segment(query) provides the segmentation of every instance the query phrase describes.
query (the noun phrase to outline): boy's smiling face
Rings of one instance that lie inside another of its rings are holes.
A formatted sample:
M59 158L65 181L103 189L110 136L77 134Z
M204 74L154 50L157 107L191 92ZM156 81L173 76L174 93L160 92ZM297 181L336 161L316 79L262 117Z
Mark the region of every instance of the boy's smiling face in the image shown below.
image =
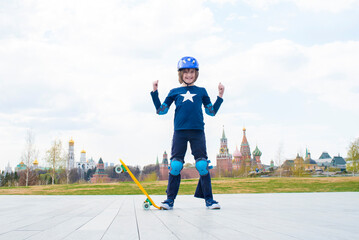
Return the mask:
M193 84L196 79L196 70L194 69L185 69L181 70L183 71L183 78L182 80L188 85L189 85Z

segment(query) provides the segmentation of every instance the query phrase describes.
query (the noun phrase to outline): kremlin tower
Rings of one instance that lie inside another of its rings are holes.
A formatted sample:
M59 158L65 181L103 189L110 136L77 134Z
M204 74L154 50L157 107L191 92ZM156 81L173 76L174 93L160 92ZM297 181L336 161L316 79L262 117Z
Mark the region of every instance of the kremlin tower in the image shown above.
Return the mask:
M104 166L104 162L103 161L101 157L97 165L96 171L92 178L91 179L91 183L106 183L111 181L111 180L105 172Z
M232 156L229 152L227 143L227 139L225 135L224 128L223 130L222 137L220 140L220 151L218 155L217 153L217 171L220 177L222 174L223 173L232 173Z
M160 165L160 171L159 176L160 174L159 179L162 180L168 180L169 169L168 168L168 157L166 151L165 151L163 155L163 159Z

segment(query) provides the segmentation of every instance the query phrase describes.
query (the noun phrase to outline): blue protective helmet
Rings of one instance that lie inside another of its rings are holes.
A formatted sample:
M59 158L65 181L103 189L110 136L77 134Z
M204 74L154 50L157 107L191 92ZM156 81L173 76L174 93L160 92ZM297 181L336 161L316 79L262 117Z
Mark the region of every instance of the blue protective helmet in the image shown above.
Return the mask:
M187 56L180 59L177 65L178 71L182 70L183 69L190 68L194 69L199 70L199 66L198 61L193 57Z

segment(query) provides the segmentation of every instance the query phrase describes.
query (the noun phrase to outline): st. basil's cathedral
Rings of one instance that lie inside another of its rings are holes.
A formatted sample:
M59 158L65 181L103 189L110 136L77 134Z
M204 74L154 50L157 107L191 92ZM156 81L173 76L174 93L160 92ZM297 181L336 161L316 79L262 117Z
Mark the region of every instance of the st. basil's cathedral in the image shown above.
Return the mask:
M220 140L220 150L218 155L217 153L217 167L216 171L220 176L223 174L244 171L249 171L254 170L259 171L263 169L263 166L260 159L262 152L256 147L251 156L251 153L248 141L246 135L246 130L247 129L243 128L243 137L241 145L239 151L236 145L236 149L233 153L233 157L229 152L227 139L223 128L222 138Z

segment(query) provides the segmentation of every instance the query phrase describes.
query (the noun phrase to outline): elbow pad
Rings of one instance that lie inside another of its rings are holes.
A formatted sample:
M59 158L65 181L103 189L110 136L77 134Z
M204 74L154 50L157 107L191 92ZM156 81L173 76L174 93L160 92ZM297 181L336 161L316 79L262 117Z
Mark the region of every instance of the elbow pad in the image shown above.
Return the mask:
M157 109L157 114L162 115L166 114L168 112L169 108L167 104L165 103L164 103L159 107L161 108Z

